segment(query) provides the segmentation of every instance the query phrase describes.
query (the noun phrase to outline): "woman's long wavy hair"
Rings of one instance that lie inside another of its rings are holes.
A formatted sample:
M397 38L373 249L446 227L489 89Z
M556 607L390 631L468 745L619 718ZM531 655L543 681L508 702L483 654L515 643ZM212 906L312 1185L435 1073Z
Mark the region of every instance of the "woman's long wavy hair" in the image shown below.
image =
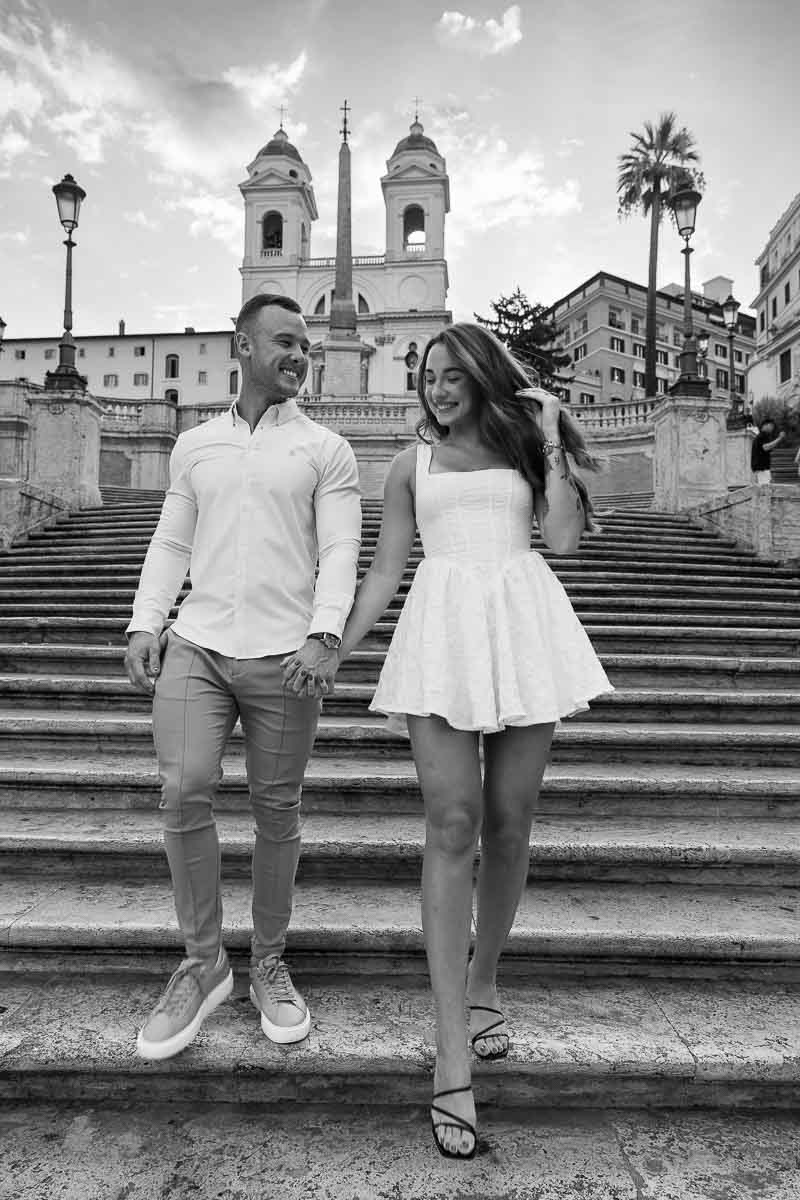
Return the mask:
M504 344L485 328L473 322L462 322L447 326L426 344L418 369L417 390L424 415L415 427L421 439L428 443L448 438L448 429L438 422L427 401L425 375L428 356L435 345L441 343L470 379L472 394L478 405L479 430L484 443L506 459L529 483L534 490L543 491L545 478L544 437L535 417L542 407L533 398L516 395L517 391L538 384ZM563 445L579 467L592 470L601 470L604 461L589 452L584 436L576 420L562 409L558 419ZM584 482L576 475L574 479L581 496L588 529L597 528L592 517L593 508Z

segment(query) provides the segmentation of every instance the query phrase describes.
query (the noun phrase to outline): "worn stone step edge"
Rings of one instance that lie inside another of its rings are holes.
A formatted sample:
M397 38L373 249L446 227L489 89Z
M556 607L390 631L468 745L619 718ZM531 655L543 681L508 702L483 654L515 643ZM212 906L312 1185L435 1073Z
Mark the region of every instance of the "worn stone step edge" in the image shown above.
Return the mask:
M299 1102L335 1102L345 1109L358 1103L429 1104L434 1055L432 998L425 984L373 981L341 983L299 978L313 1019L310 1037L297 1047L279 1048L264 1038L246 993L246 975L238 969L233 997L211 1016L190 1048L168 1062L147 1064L135 1053L135 1034L154 1002L158 989L155 978L110 977L87 986L83 979L40 980L35 977L0 980L9 1007L0 1020L0 1094L5 1099L121 1099L280 1103L291 1113ZM740 1107L745 1102L792 1106L800 1090L800 1048L797 992L774 985L637 981L586 984L510 983L500 993L513 1038L509 1058L500 1064L475 1063L472 1069L479 1116L537 1104L559 1107L637 1105Z

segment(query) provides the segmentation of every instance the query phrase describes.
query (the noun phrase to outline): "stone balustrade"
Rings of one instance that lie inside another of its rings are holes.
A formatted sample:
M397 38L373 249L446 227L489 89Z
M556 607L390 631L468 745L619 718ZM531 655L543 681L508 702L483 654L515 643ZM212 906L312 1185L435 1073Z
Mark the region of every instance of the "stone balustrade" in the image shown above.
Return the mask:
M571 406L570 411L586 430L605 433L615 430L622 430L652 426L652 414L661 398L651 397L591 405Z

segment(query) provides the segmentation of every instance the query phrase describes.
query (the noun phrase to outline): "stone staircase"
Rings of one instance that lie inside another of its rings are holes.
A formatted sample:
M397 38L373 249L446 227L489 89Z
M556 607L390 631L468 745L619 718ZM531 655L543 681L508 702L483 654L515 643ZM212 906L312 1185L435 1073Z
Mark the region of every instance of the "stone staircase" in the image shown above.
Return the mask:
M397 599L340 674L335 697L327 699L304 791L304 842L287 958L313 1012L313 1035L301 1046L280 1049L265 1041L246 995L251 827L239 730L231 738L220 797L226 940L237 974L236 996L209 1020L193 1046L171 1062L146 1065L134 1055L135 1031L181 956L163 847L147 698L133 692L122 673L123 635L144 552L156 524L161 496L106 490L104 508L75 514L0 556L0 1094L4 1101L294 1103L423 1105L429 1097L433 1058L431 1013L420 924L418 888L424 836L421 801L407 744L366 711L394 621L422 551L415 546ZM800 923L800 577L680 518L647 511L611 511L575 554L557 558L546 551L618 690L558 729L531 840L529 880L502 967L502 995L514 1036L507 1062L474 1068L478 1103L500 1112L530 1107L794 1106L800 1098ZM363 571L375 547L380 505L365 503Z

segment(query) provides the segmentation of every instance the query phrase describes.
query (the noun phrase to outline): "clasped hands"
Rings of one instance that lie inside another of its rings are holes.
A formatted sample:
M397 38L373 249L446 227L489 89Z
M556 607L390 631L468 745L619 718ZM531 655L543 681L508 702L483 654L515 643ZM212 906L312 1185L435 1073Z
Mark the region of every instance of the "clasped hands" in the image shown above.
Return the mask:
M284 686L299 695L312 696L319 698L334 693L334 679L340 664L340 655L336 649L328 649L319 639L307 639L300 648L281 659Z

